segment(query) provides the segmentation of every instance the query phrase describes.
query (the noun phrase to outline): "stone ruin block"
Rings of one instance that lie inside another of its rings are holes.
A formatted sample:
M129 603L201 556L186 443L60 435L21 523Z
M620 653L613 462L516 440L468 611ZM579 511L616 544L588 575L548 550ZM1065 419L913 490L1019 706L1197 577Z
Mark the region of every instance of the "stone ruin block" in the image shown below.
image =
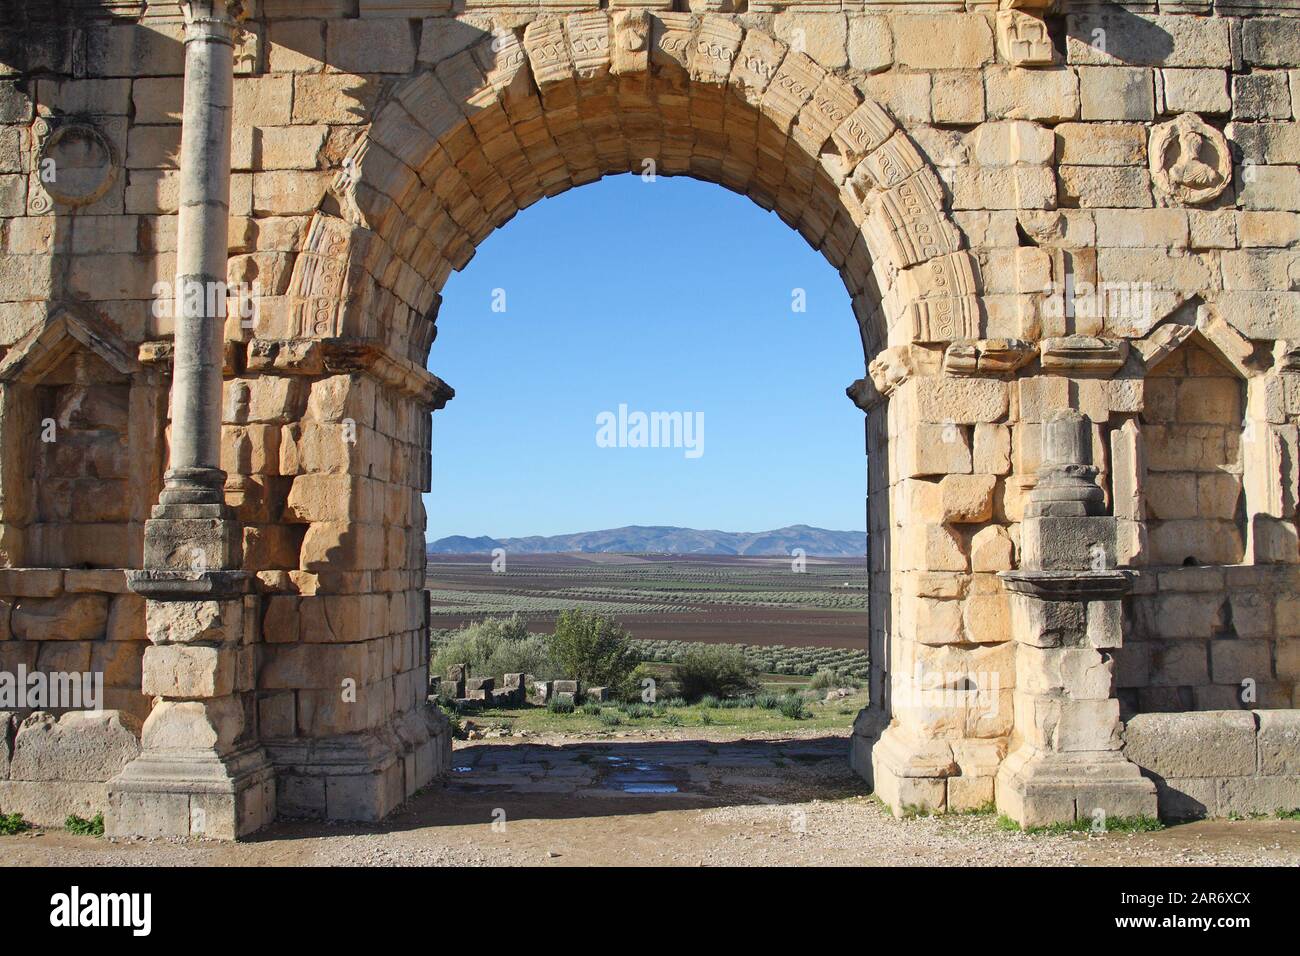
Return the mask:
M609 688L601 686L587 688L585 696L588 701L601 703L608 702L611 698Z
M0 776L9 778L0 780L0 806L7 812L20 812L27 821L42 826L61 826L71 813L88 818L109 809L107 781L140 754L140 724L134 717L117 711L70 712L57 719L45 712L34 712L19 725L9 750L8 733L12 716L0 713Z
M479 691L490 693L495 689L495 682L494 678L486 677L470 678L466 680L465 685L468 693Z
M543 705L549 702L553 691L553 682L544 680L534 680L529 685L528 703Z
M450 666L447 670L446 677L448 682L453 683L465 681L470 677L470 666L467 662Z
M581 682L576 680L555 680L552 686L552 695L557 696L561 694L567 694L576 699L581 693Z

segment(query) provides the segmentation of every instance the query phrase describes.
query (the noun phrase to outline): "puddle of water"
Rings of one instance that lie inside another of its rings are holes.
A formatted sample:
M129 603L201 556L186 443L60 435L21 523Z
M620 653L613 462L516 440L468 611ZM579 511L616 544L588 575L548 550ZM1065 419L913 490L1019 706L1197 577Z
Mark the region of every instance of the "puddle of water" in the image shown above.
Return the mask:
M454 766L451 770L455 773L466 773L471 772L473 768L469 766Z
M678 786L671 784L649 783L631 784L623 784L620 788L624 792L631 794L652 794L675 793L679 791Z
M674 781L680 777L658 763L631 760L625 757L615 756L605 758L611 767L611 771L602 782L602 786L631 794L662 794L679 792L679 785Z

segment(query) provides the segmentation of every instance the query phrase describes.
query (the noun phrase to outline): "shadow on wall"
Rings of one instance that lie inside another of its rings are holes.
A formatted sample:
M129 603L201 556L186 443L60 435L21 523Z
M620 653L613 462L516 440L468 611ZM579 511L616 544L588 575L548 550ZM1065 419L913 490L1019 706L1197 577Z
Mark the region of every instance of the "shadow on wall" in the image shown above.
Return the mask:
M1101 64L1121 63L1131 65L1163 65L1174 49L1173 38L1159 25L1120 7L1109 7L1102 11L1092 11L1073 13L1062 19L1067 44L1073 40L1071 54L1081 62ZM1077 49L1079 45L1092 48L1093 53ZM1059 48L1064 49L1066 44L1056 44Z

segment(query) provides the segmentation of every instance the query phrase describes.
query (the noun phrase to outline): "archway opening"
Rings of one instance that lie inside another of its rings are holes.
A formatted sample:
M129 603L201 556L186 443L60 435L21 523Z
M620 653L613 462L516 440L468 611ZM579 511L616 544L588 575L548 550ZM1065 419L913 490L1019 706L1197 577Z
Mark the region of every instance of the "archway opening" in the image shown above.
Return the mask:
M705 719L718 728L779 720L775 706L760 715L753 698L818 685L800 696L807 711L846 734L867 695L868 643L862 412L844 398L844 384L861 375L851 304L840 279L801 238L757 207L694 178L634 175L607 178L535 206L484 242L474 260L445 286L429 367L456 385L456 399L434 417L432 491L427 497L432 675L442 679L442 705L484 730L564 725L547 714L534 684L567 677L518 631L474 627L479 621L520 617L527 633L551 633L560 610L574 605L618 621L631 635L643 669L657 681L648 708L629 700L589 701L569 723L577 733L612 726L652 732L697 723L699 690L683 689L673 666L701 644L744 653L755 683ZM460 663L495 682L490 689L446 675ZM515 668L533 673L524 695L511 693ZM680 228L692 214L714 225L707 233ZM636 416L652 423L638 441ZM731 237L721 253L716 236Z

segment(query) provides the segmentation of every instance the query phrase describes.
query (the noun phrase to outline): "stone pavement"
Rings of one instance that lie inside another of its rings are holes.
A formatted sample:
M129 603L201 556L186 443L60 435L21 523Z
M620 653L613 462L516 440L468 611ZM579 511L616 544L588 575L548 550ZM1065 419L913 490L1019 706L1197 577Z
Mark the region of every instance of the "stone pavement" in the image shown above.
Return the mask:
M624 799L632 797L673 797L690 802L741 798L742 802L773 802L803 794L828 796L867 791L847 763L847 740L840 736L806 739L713 741L707 740L631 740L566 742L557 744L519 743L476 743L456 748L445 794L451 798L495 793L571 795L580 799Z

